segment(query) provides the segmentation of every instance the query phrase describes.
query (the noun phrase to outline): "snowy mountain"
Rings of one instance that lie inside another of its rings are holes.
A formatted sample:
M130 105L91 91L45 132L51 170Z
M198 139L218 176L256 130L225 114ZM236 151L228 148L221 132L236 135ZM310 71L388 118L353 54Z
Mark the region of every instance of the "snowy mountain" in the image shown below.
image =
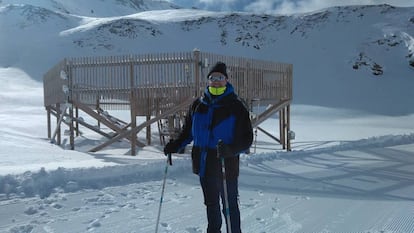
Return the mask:
M108 1L89 1L86 5L81 1L58 1L46 0L33 2L29 1L4 1L0 2L0 67L20 67L36 80L42 80L42 75L57 62L66 57L113 55L176 51L190 51L196 48L210 52L290 63L294 65L294 102L300 104L308 104L357 109L389 115L405 114L414 112L412 101L414 93L411 89L414 85L414 8L400 8L387 5L333 7L316 12L288 16L280 15L260 15L238 12L210 12L192 9L182 9L167 2L159 1ZM371 88L370 95L365 94Z
M32 7L50 11L51 12L58 12L66 14L77 15L87 17L109 17L126 15L144 11L153 10L177 9L181 8L167 1L159 0L155 1L151 0L91 0L87 1L77 0L66 1L60 0L38 0L34 1L28 0L2 0L0 2L3 6L10 5L26 5L25 8L28 9ZM36 14L36 10L32 13Z

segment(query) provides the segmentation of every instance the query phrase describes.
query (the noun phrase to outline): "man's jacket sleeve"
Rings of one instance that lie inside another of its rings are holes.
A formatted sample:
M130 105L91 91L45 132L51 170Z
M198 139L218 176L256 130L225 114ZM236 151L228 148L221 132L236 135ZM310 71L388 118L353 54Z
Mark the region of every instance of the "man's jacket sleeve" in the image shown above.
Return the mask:
M239 154L247 151L250 147L252 143L253 139L253 131L249 113L247 109L244 105L244 104L240 102L240 106L239 110L237 114L235 126L234 139L232 146L231 144L232 149L235 154Z

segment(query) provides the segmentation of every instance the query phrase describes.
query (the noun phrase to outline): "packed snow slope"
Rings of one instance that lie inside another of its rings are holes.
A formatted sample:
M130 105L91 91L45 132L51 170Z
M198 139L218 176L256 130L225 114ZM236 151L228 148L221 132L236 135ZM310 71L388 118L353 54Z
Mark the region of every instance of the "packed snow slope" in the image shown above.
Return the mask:
M178 51L190 51L195 48L209 52L291 63L294 67L294 103L357 109L381 114L394 115L413 113L414 85L414 8L395 7L388 5L356 6L334 7L304 14L290 15L260 15L242 12L210 12L193 9L182 9L167 2L142 0L138 1L92 0L86 3L82 1L44 0L40 1L16 0L2 0L0 4L0 67L16 67L22 69L37 81L41 81L44 73L64 57L115 55Z

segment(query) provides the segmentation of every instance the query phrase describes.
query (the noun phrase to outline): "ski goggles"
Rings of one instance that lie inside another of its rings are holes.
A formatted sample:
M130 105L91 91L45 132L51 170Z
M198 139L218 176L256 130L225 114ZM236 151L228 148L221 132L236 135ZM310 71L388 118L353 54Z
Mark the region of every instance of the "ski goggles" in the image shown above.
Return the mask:
M208 78L208 80L213 82L218 81L222 81L226 79L226 76L224 75L210 75Z

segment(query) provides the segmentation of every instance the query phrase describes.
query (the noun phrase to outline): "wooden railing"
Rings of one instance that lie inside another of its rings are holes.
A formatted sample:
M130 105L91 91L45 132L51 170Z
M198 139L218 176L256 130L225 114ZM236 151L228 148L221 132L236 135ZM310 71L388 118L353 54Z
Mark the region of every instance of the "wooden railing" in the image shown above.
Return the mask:
M197 96L201 94L206 84L206 76L210 68L217 61L222 61L227 64L230 80L239 96L248 103L253 99L277 101L292 99L292 65L251 59L218 55L196 51L194 52L136 55L130 56L123 56L72 58L67 58L58 64L44 75L44 102L45 106L59 103L63 104L66 100L63 90L63 85L67 86L70 91L70 99L75 100L92 107L98 105L105 110L118 109L130 109L132 103L136 103L136 115L146 115L150 112L155 112L161 106L175 105L192 96ZM67 81L61 78L63 71L66 75Z

